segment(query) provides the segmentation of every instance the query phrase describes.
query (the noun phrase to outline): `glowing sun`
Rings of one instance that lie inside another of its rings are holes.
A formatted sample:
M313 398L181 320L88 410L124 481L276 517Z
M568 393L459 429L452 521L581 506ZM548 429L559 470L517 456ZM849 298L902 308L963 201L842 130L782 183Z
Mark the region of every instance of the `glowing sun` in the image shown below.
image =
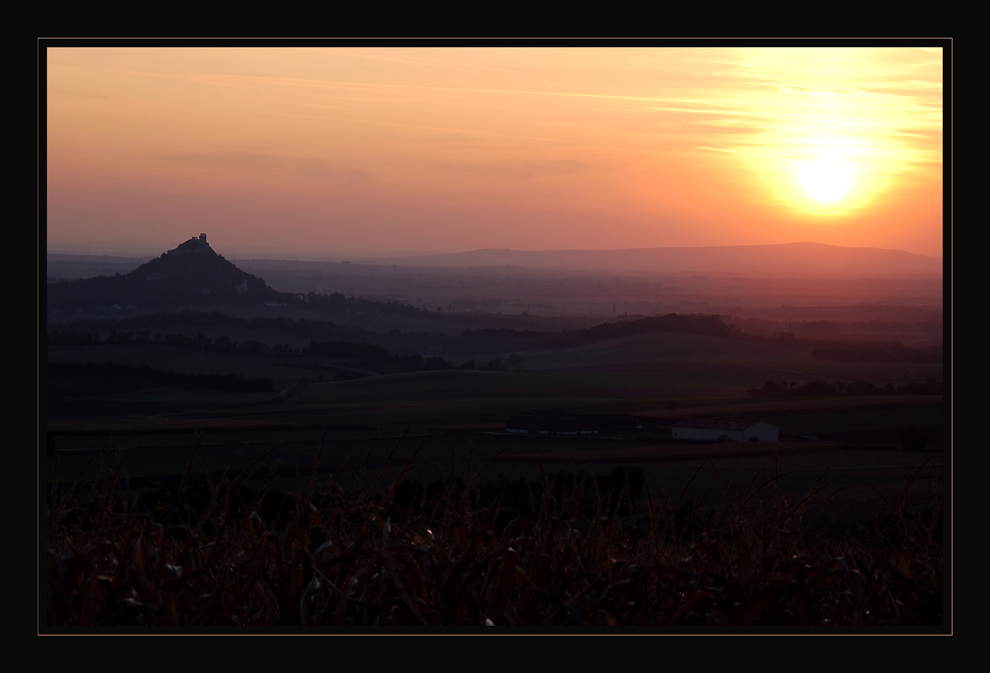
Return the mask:
M806 191L817 200L826 203L836 201L846 194L850 187L854 176L853 166L848 162L838 159L823 159L803 165L799 171L799 181Z

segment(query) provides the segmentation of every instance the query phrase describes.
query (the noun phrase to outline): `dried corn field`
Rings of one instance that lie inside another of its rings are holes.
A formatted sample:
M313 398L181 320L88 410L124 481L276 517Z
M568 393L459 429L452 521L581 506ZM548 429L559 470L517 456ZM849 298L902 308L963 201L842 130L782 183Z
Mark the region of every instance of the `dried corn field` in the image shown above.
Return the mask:
M700 507L623 467L604 479L589 472L566 480L548 474L532 483L455 478L430 484L400 478L389 485L362 471L316 489L316 471L308 493L287 494L244 487L243 476L201 488L163 489L136 499L121 488L115 466L110 465L85 493L71 484L56 485L50 494L47 521L47 573L43 602L49 626L308 627L626 627L936 626L943 624L942 509L937 491L928 506L911 508L897 502L857 536L833 536L808 507L822 487L793 502L780 491L778 476L770 474L737 491L719 489L717 506Z

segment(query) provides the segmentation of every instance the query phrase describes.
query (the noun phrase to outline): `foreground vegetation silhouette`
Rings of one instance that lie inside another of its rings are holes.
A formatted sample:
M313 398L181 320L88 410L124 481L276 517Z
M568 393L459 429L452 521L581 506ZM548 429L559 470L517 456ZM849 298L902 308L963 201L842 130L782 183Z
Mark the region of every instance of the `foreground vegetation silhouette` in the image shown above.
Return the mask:
M426 627L669 626L934 626L942 624L942 505L935 489L927 506L910 508L903 497L855 535L837 534L829 527L840 515L815 521L809 505L825 488L823 479L804 497L794 503L781 491L779 473L755 478L744 488L722 487L712 464L719 503L705 508L684 498L651 488L641 469L620 467L606 474L544 474L532 481L502 477L482 484L479 472L428 483L407 479L413 460L391 484L363 469L344 474L317 491L318 457L307 494L245 487L250 470L202 487L163 489L135 498L119 484L120 458L103 464L94 482L53 483L48 501L46 607L49 626L422 626Z

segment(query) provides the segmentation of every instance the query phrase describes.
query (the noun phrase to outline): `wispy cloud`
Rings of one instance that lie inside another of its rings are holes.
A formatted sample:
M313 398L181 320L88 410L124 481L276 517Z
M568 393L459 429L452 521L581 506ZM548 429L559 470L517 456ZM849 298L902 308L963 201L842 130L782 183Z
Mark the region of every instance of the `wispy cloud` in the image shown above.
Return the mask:
M494 222L504 242L573 239L576 248L608 236L622 247L715 244L724 238L814 238L827 230L836 244L861 242L867 230L903 231L910 219L938 222L944 91L940 50L865 48L400 49L372 48L328 49L66 49L49 53L48 163L54 201L67 222L85 209L91 223L118 218L121 184L132 194L182 194L149 208L148 223L210 208L256 222L253 236L269 235L271 221L286 222L280 233L287 235L296 220L310 222L306 247L346 244L359 247L383 240L398 248L456 232L458 242L484 248ZM797 178L803 166L824 156L848 162L856 176L847 199L827 208L812 199ZM74 236L72 227L54 218L50 236ZM126 221L142 221L137 203ZM854 227L851 212L864 213Z

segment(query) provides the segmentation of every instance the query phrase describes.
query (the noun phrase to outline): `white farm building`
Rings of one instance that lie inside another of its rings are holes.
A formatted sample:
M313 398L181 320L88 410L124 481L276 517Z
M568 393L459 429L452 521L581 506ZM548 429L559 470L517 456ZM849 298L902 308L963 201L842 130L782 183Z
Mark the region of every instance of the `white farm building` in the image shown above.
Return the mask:
M678 439L705 441L780 441L780 429L767 423L743 419L729 418L688 418L672 425L672 438Z

